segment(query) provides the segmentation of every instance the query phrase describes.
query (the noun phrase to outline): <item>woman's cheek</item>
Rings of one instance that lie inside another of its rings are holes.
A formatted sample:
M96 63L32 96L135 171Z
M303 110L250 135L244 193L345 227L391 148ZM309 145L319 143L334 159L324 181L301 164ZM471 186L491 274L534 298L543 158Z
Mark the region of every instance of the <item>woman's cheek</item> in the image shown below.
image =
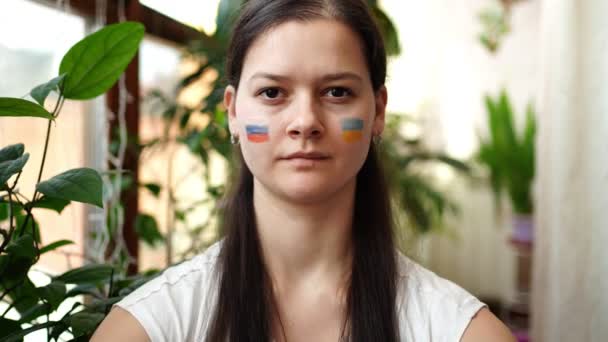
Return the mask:
M268 125L259 120L249 120L242 128L241 148L246 162L251 169L258 169L263 166L265 160L271 156L268 146L270 142L270 131Z
M343 141L349 144L359 143L363 139L364 125L364 120L357 118L344 118L341 123L341 133Z
M246 138L248 142L254 144L258 144L265 143L269 141L269 130L268 125L260 124L252 124L254 123L245 125Z

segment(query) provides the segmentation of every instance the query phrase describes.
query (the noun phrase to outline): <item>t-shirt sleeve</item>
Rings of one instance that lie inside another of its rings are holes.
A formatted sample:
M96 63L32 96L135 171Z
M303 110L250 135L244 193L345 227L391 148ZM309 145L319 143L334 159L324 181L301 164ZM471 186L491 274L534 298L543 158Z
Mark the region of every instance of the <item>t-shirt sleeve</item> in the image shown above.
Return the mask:
M448 280L444 279L440 279L443 289L435 299L431 310L431 324L434 331L432 336L437 336L439 341L446 342L459 342L468 326L473 318L479 310L486 306L486 305L462 288Z
M400 332L403 341L459 342L472 319L480 309L486 305L464 289L451 281L441 277L404 256L400 254L399 267L401 278L399 294Z
M117 303L115 305L125 310L135 317L145 330L151 342L172 341L183 341L183 330L180 323L183 319L183 310L176 301L170 288L170 283L165 274L161 274L140 287Z
M210 284L211 264L207 259L197 258L169 268L160 275L135 290L115 305L125 310L135 317L145 330L152 342L200 341L205 332L210 312L209 307L209 302L213 297L210 291Z

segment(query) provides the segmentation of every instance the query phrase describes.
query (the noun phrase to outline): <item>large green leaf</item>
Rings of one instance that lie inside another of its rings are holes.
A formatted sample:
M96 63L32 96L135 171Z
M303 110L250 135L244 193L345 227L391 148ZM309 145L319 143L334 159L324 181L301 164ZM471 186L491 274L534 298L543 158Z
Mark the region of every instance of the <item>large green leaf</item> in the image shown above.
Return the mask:
M139 214L136 218L136 222L135 226L138 236L147 244L152 247L154 247L165 240L162 235L159 231L158 226L156 220L153 216L146 214Z
M31 204L31 208L40 208L49 209L55 211L60 214L66 206L70 204L71 201L58 198L52 198L44 196L42 198Z
M45 101L51 91L58 91L60 83L62 82L66 75L64 73L63 75L56 77L49 81L36 87L31 90L30 95L37 101L40 106L44 106Z
M40 228L38 223L32 215L28 220L26 212L20 211L15 213L16 227L15 233L12 238L15 239L19 236L28 235L32 235L35 240L40 244Z
M38 117L52 120L53 116L45 109L39 105L35 103L25 100L17 98L12 98L0 97L0 117L4 116L13 117Z
M4 161L5 162L0 162L0 186L6 183L10 179L12 175L19 173L23 168L27 162L29 158L29 154L27 153L16 159Z
M66 284L60 281L55 280L49 284L43 287L38 288L39 293L41 298L43 299L51 305L51 311L54 311L61 303L65 299L66 293Z
M6 249L8 253L14 256L32 259L36 256L36 249L34 245L34 241L32 235L26 234L12 241L7 245Z
M143 186L151 192L154 196L154 197L158 198L160 194L161 188L159 184L153 183L147 183L143 185Z
M32 320L36 319L41 316L46 315L50 310L51 312L51 306L49 303L43 302L45 303L38 303L27 310L21 314L20 322L23 323L30 323Z
M135 55L144 36L145 28L141 23L131 22L124 22L110 25L86 37L71 48L63 58L60 67L59 74L67 74L63 84L63 94L66 98L83 100L90 99L102 94L114 85Z
M6 336L13 333L21 330L21 324L17 321L12 320L0 317L0 331L2 334L2 336Z
M37 185L36 188L39 192L51 198L56 198L66 200L92 204L97 206L103 208L102 195L102 189L103 185L101 177L97 171L89 168L80 168L67 171Z
M0 200L0 222L1 222L8 219L9 217L9 202L7 201ZM18 203L16 202L12 202L12 207L13 215L16 215L23 212L22 211L23 207Z
M111 309L112 305L122 300L124 298L122 297L111 297L113 298L94 299L93 298L92 303L86 305L87 309L88 310L96 312L107 312L105 311Z
M24 145L20 143L21 144L16 144L7 146L1 149L0 150L0 163L2 162L16 159L22 156L24 152Z
M69 240L60 240L49 244L41 248L40 249L40 253L41 255L45 253L56 249L63 246L71 244L74 244L74 242Z
M26 276L23 280L9 295L15 305L15 309L16 308L20 315L22 315L38 303L39 299L39 295L37 290L33 283Z
M111 265L95 264L87 265L74 269L70 270L59 276L55 278L55 280L70 284L88 284L97 283L105 281L109 279L112 273L113 268Z
M82 311L75 314L70 317L70 323L74 337L79 337L88 334L92 333L105 317L104 313L86 312Z

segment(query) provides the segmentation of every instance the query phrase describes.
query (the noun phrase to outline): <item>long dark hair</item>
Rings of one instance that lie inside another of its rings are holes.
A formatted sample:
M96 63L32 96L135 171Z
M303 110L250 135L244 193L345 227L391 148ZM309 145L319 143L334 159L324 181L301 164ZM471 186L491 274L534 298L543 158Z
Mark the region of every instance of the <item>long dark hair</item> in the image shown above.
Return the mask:
M347 318L349 323L345 338L353 342L383 341L388 342L400 340L396 309L397 275L396 256L391 209L387 186L373 143L367 157L357 176L352 233L353 251L352 271L347 293ZM241 154L237 153L240 169L232 190L226 200L222 216L222 229L225 233L217 265L219 280L217 302L207 335L207 342L221 342L270 341L272 336L271 325L275 308L270 278L263 261L253 208L253 175L245 163ZM226 67L227 83L238 89L244 59L248 50L257 37L282 23L293 20L302 21L324 18L337 20L349 26L361 39L374 91L378 92L384 84L386 76L386 54L382 38L364 0L249 0L242 9L233 31Z

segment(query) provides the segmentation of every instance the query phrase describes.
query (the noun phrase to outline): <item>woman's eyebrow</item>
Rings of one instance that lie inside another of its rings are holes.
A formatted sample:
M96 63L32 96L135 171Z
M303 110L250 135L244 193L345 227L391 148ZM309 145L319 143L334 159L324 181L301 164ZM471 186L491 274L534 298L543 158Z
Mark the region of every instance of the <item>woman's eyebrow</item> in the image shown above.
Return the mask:
M329 74L324 76L322 79L324 81L332 81L339 80L350 79L361 82L363 81L362 77L355 73L351 72L341 72L339 73Z
M265 72L258 72L251 76L249 80L250 81L255 80L253 79L259 78L268 79L276 81L284 81L289 79L289 77L281 75L273 74Z
M325 82L330 81L334 81L339 80L350 79L361 82L363 81L362 77L355 73L351 72L338 72L340 73L325 74L320 80ZM249 82L257 78L269 79L275 81L285 81L290 79L288 76L263 72L258 72L250 77Z

